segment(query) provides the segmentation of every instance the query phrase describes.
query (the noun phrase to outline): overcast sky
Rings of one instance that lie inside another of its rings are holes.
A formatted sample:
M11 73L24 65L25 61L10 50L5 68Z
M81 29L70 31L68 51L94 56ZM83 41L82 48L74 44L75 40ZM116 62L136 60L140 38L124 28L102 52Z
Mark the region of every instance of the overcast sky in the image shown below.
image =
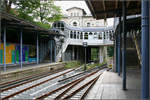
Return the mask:
M64 14L66 14L66 9L73 7L77 7L81 8L85 10L87 14L91 14L85 2L86 1L80 0L82 1L78 0L75 1L75 0L74 1L70 0L71 1L67 0L63 1L59 0L60 1L54 1L54 4L61 7L63 15ZM115 21L111 18L112 19L108 19L108 26L112 26L113 25L113 21Z
M67 0L65 1L54 1L54 4L61 7L63 13L66 13L66 9L73 7L78 7L84 9L87 13L88 15L90 12L85 2L86 1L81 0L83 1L76 0L78 1L71 1Z

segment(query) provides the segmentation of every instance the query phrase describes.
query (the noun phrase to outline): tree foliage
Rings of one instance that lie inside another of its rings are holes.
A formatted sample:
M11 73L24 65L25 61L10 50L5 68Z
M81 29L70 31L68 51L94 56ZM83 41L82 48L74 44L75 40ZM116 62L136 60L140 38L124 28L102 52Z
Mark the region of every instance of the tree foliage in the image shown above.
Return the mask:
M54 5L52 0L48 0L44 2L41 2L41 3L38 9L36 9L32 12L35 12L33 13L34 17L38 20L41 20L39 21L43 23L52 22L58 20L62 19L60 18L62 17L60 8Z
M110 45L107 49L108 55L110 57L112 57L114 54L114 48L111 46Z
M7 11L6 12L14 14L19 17L30 21L33 22L34 22L39 25L44 27L47 26L45 27L51 26L46 24L48 24L52 22L60 20L62 16L61 11L61 9L57 6L54 5L53 0L42 1L40 0L2 0L3 4L3 10ZM14 6L14 8L11 7ZM45 23L46 25L44 25Z

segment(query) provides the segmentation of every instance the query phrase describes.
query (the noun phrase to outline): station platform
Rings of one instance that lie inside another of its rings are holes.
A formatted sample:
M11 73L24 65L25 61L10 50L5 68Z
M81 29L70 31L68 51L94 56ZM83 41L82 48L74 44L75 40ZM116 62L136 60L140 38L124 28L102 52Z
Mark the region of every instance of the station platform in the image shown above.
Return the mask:
M6 71L4 71L4 68L1 64L0 69L0 73L3 74L11 73L20 71L27 70L35 68L39 68L47 66L55 65L59 64L63 64L61 62L59 63L42 63L38 64L34 63L30 64L23 64L23 66L21 70L19 63L18 65L9 65L6 67Z
M141 92L141 76L140 69L136 70L138 69L128 69L127 72L127 90L123 90L122 87L122 76L118 76L118 74L111 71L105 71L100 77L88 94L86 98L87 99L93 99L104 100L109 99L113 100L111 99L117 100L115 99L128 100L140 100Z
M61 62L57 63L49 63L33 64L29 64L23 65L22 69L21 70L20 65L15 65L7 66L7 69L4 73L3 68L3 66L0 66L0 77L1 81L0 82L7 82L7 81L19 79L33 75L40 74L38 73L52 72L54 71L63 69L65 65L65 63Z

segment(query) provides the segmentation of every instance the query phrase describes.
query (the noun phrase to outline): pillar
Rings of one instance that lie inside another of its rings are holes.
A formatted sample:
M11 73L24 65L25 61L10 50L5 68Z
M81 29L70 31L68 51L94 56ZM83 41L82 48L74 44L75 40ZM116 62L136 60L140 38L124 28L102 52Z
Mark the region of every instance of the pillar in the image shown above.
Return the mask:
M141 72L142 78L142 89L141 93L142 92L141 96L142 100L148 100L149 98L149 0L142 0L142 12L141 10L142 14L142 22L141 20L142 24L142 37L141 35L142 39L141 37L142 47L141 51L142 53L142 74Z
M116 34L115 46L116 52L116 56L115 54L116 58L115 56L116 60L116 70L114 71L118 72L118 34Z
M117 55L118 60L117 58L118 62L117 60L118 65L117 63L118 68L117 66L118 70L118 74L120 77L120 70L121 66L120 68L121 61L120 58L121 58L120 54L121 54L120 42L121 38L121 27L122 26L120 26L119 25L118 37L118 42L117 40L118 44L117 48L118 46L117 50L118 56ZM119 18L119 22L120 24L121 25L121 16Z
M56 47L55 40L53 40L54 52L54 62L56 62Z
M77 60L79 60L79 50L77 45Z
M99 48L99 63L103 63L104 60L103 53L104 55L103 51L103 47L101 45Z
M79 32L79 40L80 38L81 32Z
M122 44L122 72L123 76L122 74L123 78L123 90L126 90L126 1L122 1L122 6L123 4L122 8L123 7L122 11L123 9L122 13L123 11L122 15L123 13L123 21L122 28L123 32L121 33L123 33Z
M72 60L75 60L75 49L73 45L72 48Z
M83 33L82 36L83 34L83 39L84 41L84 36L85 32L81 32Z
M6 71L6 23L4 26L4 71Z
M69 38L71 38L70 35L71 31L69 31Z
M22 66L23 60L22 62L23 58L22 56L23 56L22 52L23 54L22 46L23 48L22 43L22 31L24 30L20 29L20 66L22 70Z
M39 64L39 37L37 33L37 42L36 40L37 44L36 42L37 46L37 64Z
M53 57L52 50L52 40L50 40L50 63L52 63L52 55Z

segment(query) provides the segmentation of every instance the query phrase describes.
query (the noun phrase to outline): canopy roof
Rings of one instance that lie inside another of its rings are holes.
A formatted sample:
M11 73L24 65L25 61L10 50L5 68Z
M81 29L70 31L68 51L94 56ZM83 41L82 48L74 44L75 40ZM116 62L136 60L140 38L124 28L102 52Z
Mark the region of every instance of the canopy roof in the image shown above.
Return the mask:
M120 16L119 13L122 14L122 1L124 0L87 0L85 1L92 14L94 18L99 19L103 19L107 18L118 17ZM127 15L131 15L140 14L141 12L141 0L126 0Z
M41 27L30 22L23 19L17 17L13 15L9 14L5 12L2 12L0 13L1 19L2 28L3 26L6 22L6 25L8 29L11 28L20 29L21 28L26 31L31 32L36 32L40 34L55 35L62 35L52 30L49 30Z

